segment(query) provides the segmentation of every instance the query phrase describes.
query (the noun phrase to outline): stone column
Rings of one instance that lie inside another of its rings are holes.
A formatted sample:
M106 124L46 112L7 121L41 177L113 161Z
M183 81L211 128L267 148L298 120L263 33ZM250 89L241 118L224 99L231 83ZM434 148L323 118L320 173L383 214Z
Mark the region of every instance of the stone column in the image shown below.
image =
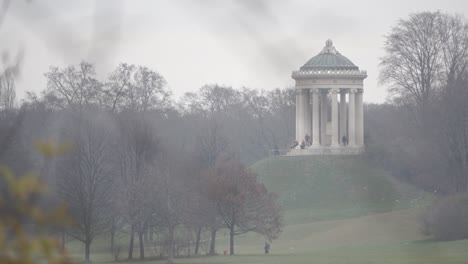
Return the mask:
M347 108L346 99L346 89L345 91L344 89L340 91L340 110L339 114L340 122L340 131L338 141L339 139L340 144L342 144L342 140L343 136L347 136L346 131L347 121L346 106Z
M321 146L326 146L326 128L328 120L327 119L327 93L325 92L323 93L321 93L320 100L320 138Z
M299 136L300 130L300 94L300 90L295 90L296 98L296 114L295 131L295 138L298 142L299 141L300 135Z
M338 135L339 137L338 123L339 125L338 112L338 103L337 96L340 90L336 89L331 89L329 92L332 98L332 130L331 147L335 147L339 146Z
M312 136L311 126L312 118L311 114L310 93L310 89L302 89L303 109L303 129L302 127L303 132L301 141L306 139L305 138L307 134L309 137L309 141L312 139L311 134Z
M359 89L356 94L356 144L361 147L364 143L363 126L363 90Z
M319 108L319 90L317 89L313 89L311 90L312 96L312 108L313 106L312 113L313 116L312 121L312 130L313 128L312 135L312 147L319 147L320 145L320 129Z
M348 120L348 145L351 146L355 146L356 144L355 123L356 112L355 111L355 101L356 103L355 97L356 89L350 89L349 94L349 99Z

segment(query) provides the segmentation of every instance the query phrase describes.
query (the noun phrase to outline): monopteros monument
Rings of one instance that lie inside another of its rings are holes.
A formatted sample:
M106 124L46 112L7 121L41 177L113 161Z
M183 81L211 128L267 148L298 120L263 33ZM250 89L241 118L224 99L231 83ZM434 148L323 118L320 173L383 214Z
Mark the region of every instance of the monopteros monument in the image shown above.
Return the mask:
M367 75L366 71L362 70L347 58L337 51L331 40L327 40L323 50L304 64L300 69L292 72L292 77L295 81L296 97L296 129L295 138L298 144L287 155L325 155L329 154L340 155L350 155L359 154L364 151L363 110L363 82Z

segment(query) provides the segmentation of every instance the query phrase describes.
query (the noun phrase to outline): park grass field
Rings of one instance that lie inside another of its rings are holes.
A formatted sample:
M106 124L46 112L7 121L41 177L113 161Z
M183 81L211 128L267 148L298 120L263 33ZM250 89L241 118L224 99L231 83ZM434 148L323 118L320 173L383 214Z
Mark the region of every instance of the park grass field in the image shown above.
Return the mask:
M255 234L249 234L236 237L236 256L221 256L176 259L176 263L231 263L235 264L286 263L325 263L329 264L342 263L458 263L468 263L468 240L448 242L433 242L421 232L420 215L425 206L431 201L432 195L393 179L383 170L373 165L361 157L324 157L274 157L257 162L252 168L269 189L278 193L285 210L286 225L279 239L273 241L270 255L263 255L264 238ZM106 251L108 240L95 242L92 260L96 262L109 262L113 259ZM218 235L217 250L220 253L228 247L228 235L220 231ZM82 248L75 244L72 254L81 254ZM159 260L148 260L143 263L166 263ZM147 249L147 255L151 255L151 249ZM125 256L125 248L120 256ZM118 263L136 263L122 261Z
M355 217L368 214L386 212L401 209L424 207L430 200L430 195L411 186L394 180L386 171L371 163L363 157L349 156L319 156L309 157L275 157L258 161L251 168L258 173L260 181L264 182L268 189L279 194L286 213L286 220L287 224L298 223L303 223L315 221L327 221L337 219Z

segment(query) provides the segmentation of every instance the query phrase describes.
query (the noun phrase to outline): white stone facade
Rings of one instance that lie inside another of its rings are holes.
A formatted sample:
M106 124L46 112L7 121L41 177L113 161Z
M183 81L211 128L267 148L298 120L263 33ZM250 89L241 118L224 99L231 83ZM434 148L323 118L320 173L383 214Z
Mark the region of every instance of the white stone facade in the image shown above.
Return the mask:
M363 81L367 76L366 71L361 70L345 57L335 50L332 41L328 40L322 52L308 61L301 69L292 73L292 77L296 83L296 141L298 145L291 150L287 155L352 155L359 154L364 151L363 120Z

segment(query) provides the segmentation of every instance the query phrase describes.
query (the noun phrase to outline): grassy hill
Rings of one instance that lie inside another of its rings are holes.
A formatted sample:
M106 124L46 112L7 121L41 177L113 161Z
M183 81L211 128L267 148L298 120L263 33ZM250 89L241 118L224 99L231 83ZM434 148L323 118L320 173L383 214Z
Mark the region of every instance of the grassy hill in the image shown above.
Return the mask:
M283 263L299 264L312 263L336 264L341 263L397 264L410 263L420 264L433 263L466 263L468 240L448 242L436 242L428 240L421 232L419 217L421 208L430 201L430 195L411 186L394 180L383 170L360 157L316 156L318 157L274 157L257 162L252 167L269 189L279 193L285 209L286 225L280 237L272 242L272 254L265 256L263 252L263 244L265 240L262 236L252 233L236 236L235 248L237 256L224 256L178 259L175 263L215 263L246 264ZM110 254L105 250L108 246L108 238L94 243L93 260L97 262L106 262L110 260ZM227 231L222 229L218 233L217 249L219 253L228 248L229 238ZM81 244L75 243L76 247L72 251L79 260L84 250ZM146 254L150 257L154 252L148 247ZM146 263L166 263L166 261L147 261ZM128 234L123 234L124 244Z
M286 210L286 223L305 223L320 220L327 220L347 218L376 213L387 212L397 209L418 207L426 203L430 195L411 186L397 181L390 177L387 172L363 158L358 156L308 156L304 157L274 157L262 160L253 165L252 169L258 173L259 179L271 190L280 194L281 200Z

